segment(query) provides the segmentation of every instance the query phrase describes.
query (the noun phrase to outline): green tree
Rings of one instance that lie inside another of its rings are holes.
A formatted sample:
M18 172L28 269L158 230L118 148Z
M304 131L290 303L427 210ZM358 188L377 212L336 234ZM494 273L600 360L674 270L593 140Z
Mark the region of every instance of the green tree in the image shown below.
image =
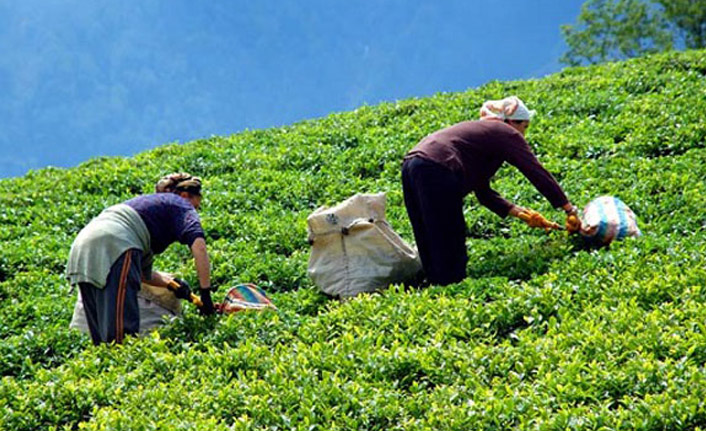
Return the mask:
M679 41L683 43L686 48L696 49L706 47L706 0L654 0L662 7L665 16L672 26Z
M641 0L588 0L583 5L577 23L573 25L562 25L561 30L569 49L560 59L562 63L570 65L591 64L612 60L618 60L673 48L673 39L669 24L662 9ZM673 0L665 0L665 4Z

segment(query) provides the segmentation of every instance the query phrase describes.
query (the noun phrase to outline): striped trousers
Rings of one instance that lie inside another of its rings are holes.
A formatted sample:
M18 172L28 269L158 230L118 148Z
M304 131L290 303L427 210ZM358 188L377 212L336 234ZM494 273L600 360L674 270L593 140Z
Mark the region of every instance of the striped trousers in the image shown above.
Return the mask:
M135 249L131 249L122 254L112 266L104 288L100 288L88 283L79 283L79 285L87 321L94 345L113 342L121 344L126 334L134 335L139 332L139 311L137 299L137 294L141 285L141 265L142 251Z

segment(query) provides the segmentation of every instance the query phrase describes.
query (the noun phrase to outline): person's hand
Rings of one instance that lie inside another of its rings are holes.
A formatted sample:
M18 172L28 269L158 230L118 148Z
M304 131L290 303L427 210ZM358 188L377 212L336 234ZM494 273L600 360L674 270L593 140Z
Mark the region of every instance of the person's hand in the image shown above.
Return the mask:
M214 308L216 313L221 314L224 312L224 303L214 303Z
M566 219L565 224L566 230L570 233L576 233L580 231L582 224L578 214L578 210L574 205L570 210L566 211Z
M177 278L173 280L178 286L178 287L171 285L169 287L174 293L177 298L185 300L190 300L191 294L191 290L189 284L184 280Z
M540 228L544 229L548 231L552 229L560 229L561 227L556 223L548 220L538 212L530 209L524 209L518 213L517 217L524 221L528 226L535 228Z
M200 313L203 315L210 315L214 314L215 310L214 304L211 297L211 292L216 290L210 287L209 287L199 289L200 293L201 300L203 304L199 309Z

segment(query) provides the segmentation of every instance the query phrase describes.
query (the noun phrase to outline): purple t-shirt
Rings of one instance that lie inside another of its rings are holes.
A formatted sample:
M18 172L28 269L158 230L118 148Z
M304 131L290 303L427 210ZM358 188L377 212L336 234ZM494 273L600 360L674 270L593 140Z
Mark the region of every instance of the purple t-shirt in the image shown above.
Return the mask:
M137 211L149 231L152 251L155 255L161 253L172 243L177 241L190 247L197 238L206 238L198 215L191 202L173 193L158 193L139 196L129 200L124 203Z

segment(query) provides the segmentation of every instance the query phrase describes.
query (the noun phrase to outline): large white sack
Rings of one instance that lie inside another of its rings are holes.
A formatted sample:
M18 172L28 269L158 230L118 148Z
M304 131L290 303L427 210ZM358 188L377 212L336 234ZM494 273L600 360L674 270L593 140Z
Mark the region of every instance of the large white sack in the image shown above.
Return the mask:
M155 328L164 325L165 319L171 319L181 315L181 305L178 299L167 289L156 287L143 283L140 291L138 292L137 297L140 319L140 335L149 332ZM79 291L77 297L72 318L69 327L83 332L89 335L89 330L84 310L82 299Z
M327 294L342 298L354 296L359 293L377 291L392 284L413 280L422 267L417 252L395 233L385 219L386 196L383 192L378 194L358 194L331 208L323 207L318 209L307 218L309 240L312 246L309 260L308 273L316 285Z

